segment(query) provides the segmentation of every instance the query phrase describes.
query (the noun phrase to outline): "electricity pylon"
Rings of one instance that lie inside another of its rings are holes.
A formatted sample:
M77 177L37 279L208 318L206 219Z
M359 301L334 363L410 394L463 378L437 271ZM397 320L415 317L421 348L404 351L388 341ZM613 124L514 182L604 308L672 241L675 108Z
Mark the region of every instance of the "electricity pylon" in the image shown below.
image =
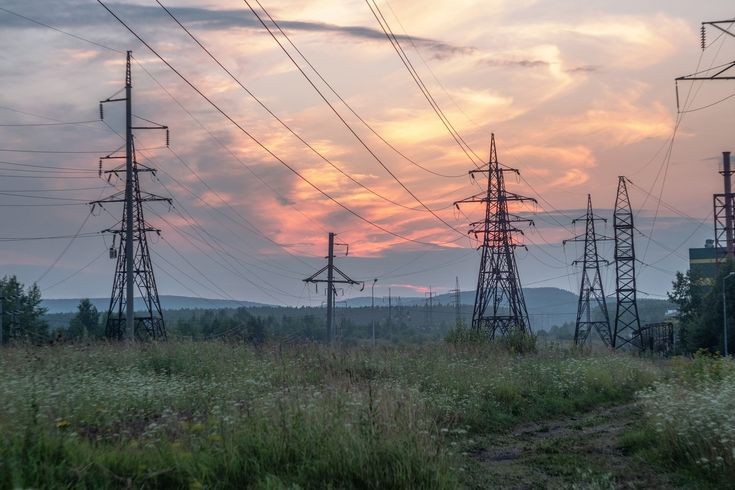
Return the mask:
M453 304L455 311L455 325L458 329L462 325L461 312L461 293L459 285L459 280L457 276L455 279L455 289L449 291L453 299Z
M509 213L509 203L530 201L536 203L535 199L526 197L507 191L505 187L504 174L508 172L519 174L518 170L503 166L498 162L494 133L491 138L490 158L488 164L469 172L473 179L476 174L487 174L487 190L465 199L454 203L458 208L461 203L485 203L485 220L471 223L469 233L480 239L481 259L472 322L472 329L478 332L485 331L492 340L497 334L505 335L513 331L528 334L532 333L514 253L515 248L520 246L513 237L524 232L513 224L523 222L534 222Z
M636 259L634 243L634 220L625 177L620 175L618 185L613 222L615 241L616 285L616 314L612 347L621 348L631 343L640 345L640 322L637 301L637 294L635 265Z
M604 293L600 270L600 263L608 261L599 258L597 242L611 239L596 233L595 226L596 221L606 222L606 219L593 215L591 197L588 193L587 211L585 216L573 220L573 224L579 221L585 220L585 233L569 240L564 240L563 244L570 242L584 242L584 254L582 260L574 260L573 265L583 263L582 277L578 302L574 341L575 345L584 345L587 341L592 330L595 329L606 346L612 346L612 337L607 306ZM598 311L593 315L593 304L597 306ZM593 316L598 318L593 320Z
M724 178L724 193L713 195L715 244L714 251L715 261L719 265L728 260L735 260L735 195L732 191L731 177L734 172L730 165L730 152L723 152L723 168L721 172ZM679 95L679 82L735 81L735 60L731 62L709 68L687 75L676 78L675 82L677 106L677 111L681 114ZM707 48L706 37L706 30L708 26L719 31L719 36L726 35L735 38L735 33L732 29L735 19L701 22L701 47L703 51ZM684 112L688 111L685 106Z
M306 283L327 283L327 320L326 325L328 342L332 343L335 339L334 316L334 306L337 292L334 284L362 285L362 291L365 284L352 279L334 265L334 249L335 245L342 245L347 246L347 255L349 248L347 245L339 243L335 244L335 234L330 231L328 241L328 253L327 258L328 264L309 277L303 280ZM327 271L327 279L318 279L318 276ZM335 279L335 272L340 277Z
M126 339L130 342L147 339L166 340L166 332L146 235L151 232L160 234L160 230L151 227L146 224L143 212L143 203L161 201L171 203L171 199L140 191L139 173L149 172L155 175L156 170L138 163L136 158L133 130L144 129L158 129L166 131L168 145L168 128L153 122L154 126L133 126L131 57L132 53L127 51L125 97L119 98L112 97L100 102L100 118L104 118L103 106L107 103L125 101L126 107L125 156L116 156L115 152L100 159L99 171L102 176L102 159L124 159L126 164L104 172L107 176L125 174L125 189L104 199L92 202L92 207L109 203L123 203L123 214L118 228L113 227L102 231L113 234L113 244L110 250L110 258L117 259L106 323L106 334L108 338L116 340ZM144 312L136 316L134 298L136 286L145 306Z

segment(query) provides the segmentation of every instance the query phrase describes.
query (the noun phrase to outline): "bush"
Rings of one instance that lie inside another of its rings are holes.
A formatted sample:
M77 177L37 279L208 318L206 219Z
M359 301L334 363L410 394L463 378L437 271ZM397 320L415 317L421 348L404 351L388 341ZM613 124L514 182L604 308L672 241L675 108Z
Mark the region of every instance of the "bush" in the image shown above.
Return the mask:
M519 331L515 329L506 335L500 336L492 341L485 332L479 331L460 324L449 331L445 337L445 341L456 346L465 345L493 345L498 346L513 354L527 354L536 352L536 337L532 334Z

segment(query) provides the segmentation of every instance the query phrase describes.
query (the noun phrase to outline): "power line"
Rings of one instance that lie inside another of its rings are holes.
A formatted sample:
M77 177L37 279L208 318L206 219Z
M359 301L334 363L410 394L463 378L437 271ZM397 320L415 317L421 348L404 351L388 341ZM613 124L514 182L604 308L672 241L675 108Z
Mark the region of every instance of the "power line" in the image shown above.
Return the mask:
M284 251L291 256L308 266L308 264L290 252L286 247L270 238L254 224L227 202L219 193L209 186L184 158L181 157L169 144L168 149L187 169L191 173L211 192L226 206L234 213L241 218L247 227ZM212 206L198 194L175 178L169 173L161 169L161 171L178 186L184 189L201 202L208 208L221 214L234 222L238 227L243 225L237 222L217 208ZM109 130L121 138L124 136L121 135L105 122L105 124ZM175 99L173 100L192 117L194 117ZM157 179L169 193L173 197L173 193L158 179ZM152 158L141 151L141 153L147 160L152 160ZM179 200L174 198L179 205L183 208L183 204ZM159 82L152 75L145 70L154 81ZM159 83L159 86L170 95L168 91ZM190 217L194 218L189 212L184 209ZM208 232L202 228L210 237L214 239Z
M92 215L91 211L86 216L79 227L74 235L63 249L55 259L45 270L38 278L35 282L36 284L42 281L48 274L58 263L70 248L74 242L80 235L82 230Z
M95 257L89 262L69 275L58 281L42 289L43 291L47 291L57 286L66 282L85 270L107 253L107 250L103 250L100 254Z
M1 195L12 197L23 197L28 198L48 200L65 201L70 201L84 203L88 202L88 200L84 199L67 198L46 196L36 196L32 195L22 194L7 192L0 192L0 196Z
M46 165L15 162L5 161L0 160L0 164L23 167L37 168L44 169L50 169L56 171L69 171L69 173L74 173L78 172L87 173L96 173L95 169L94 171L87 168ZM7 172L11 169L6 169Z
M268 18L309 67L325 85L338 99L360 122L386 145L397 154L410 163L418 168L436 176L448 178L457 178L466 176L466 173L456 174L445 174L437 172L422 165L406 155L389 142L352 107L341 94L337 92L333 85L329 83L296 45L285 31L281 27L278 23L262 5L258 1L258 4Z
M683 114L695 112L710 108L728 100L734 97L735 97L735 93L733 93L712 103L693 109L683 111L679 112Z
M227 264L225 265L216 260L190 239L191 235L181 230L175 225L160 215L149 209L150 213L151 212L168 225L188 242L208 258L224 270L231 273L244 280L264 293L275 301L280 303L280 300L265 290L265 286L285 296L294 296L269 284L256 274L249 270L247 272L257 278L261 282L257 283L247 275L240 273L230 260L226 259L229 257L242 266L242 261L224 251L217 248L209 241L200 236L199 239ZM191 223L189 219L179 213L179 214L187 223ZM198 223L194 229L201 228Z
M6 174L0 174L0 178L6 179L9 178L32 179L71 179L78 180L82 179L95 180L99 180L99 177L97 175L91 176L86 176L82 175L78 176L67 176L63 175L59 176L45 175L28 175ZM9 171L9 169L0 169L2 171Z
M217 144L231 155L233 159L243 166L260 182L284 202L290 202L287 198L280 193L240 158L191 112L164 86L160 83L161 82L141 64L134 60L138 65L161 89L171 100L207 133L211 139L215 141ZM327 234L327 230L320 223L306 214L294 204L291 202L290 207L320 228Z
M113 48L72 33L60 29L18 13L0 6L0 10L30 22L50 29L73 38L96 46L101 48L119 53L124 55L124 51Z
M456 228L441 217L436 212L431 209L399 179L396 175L377 155L365 142L350 125L305 72L288 51L258 13L251 5L248 0L243 0L263 26L282 50L332 111L348 130L368 152L403 189L418 203L438 220L450 229L464 237L464 233ZM265 13L265 10L258 0L255 1Z
M106 154L104 153L111 154L115 153L119 150L108 152L104 150L77 150L73 151L63 150L46 150L24 149L0 149L0 152L25 153L38 154ZM164 146L159 146L161 147L147 148L139 149L141 150L155 150L167 148Z
M162 56L108 7L101 0L97 0L114 18L171 70L183 81L199 95L218 112L273 158L288 169L315 190L334 203L355 217L379 230L402 240L429 246L439 246L438 244L411 238L388 229L381 225L363 216L342 203L312 182L292 166L278 156L263 143L259 140L236 121L224 110L207 96L196 86Z
M183 25L173 13L158 0L155 0L159 5L194 42L237 84L271 116L283 127L291 134L295 137L317 156L352 182L379 198L389 203L405 209L416 211L425 211L422 209L405 205L383 195L362 183L353 177L320 152L315 148L276 114L258 97L239 80L230 70L226 68L212 52L200 42L198 38L188 29Z
M0 204L0 207L43 207L76 206L85 206L88 204L86 203L73 203L39 204Z
M426 86L403 49L397 37L393 32L377 4L374 0L371 5L370 0L365 1L394 49L411 76L434 111L440 119L445 127L450 133L455 141L474 165L478 166L477 162L484 163L480 157L473 151L454 127L440 107ZM476 162L472 157L473 155L477 160Z
M46 236L24 237L0 237L0 242L30 241L47 240L63 239L78 238L88 238L100 236L100 232L91 232L89 233L69 235Z
M651 192L658 180L662 170L664 170L663 177L654 216L650 230L649 236L653 235L655 227L660 210L662 199L671 159L676 136L684 117L684 113L678 112L676 122L666 155L651 187ZM689 105L694 83L689 88L684 104L685 109ZM704 47L699 56L697 67L695 71L699 70L706 47ZM642 260L646 259L651 241L649 240L646 245ZM703 84L701 84L691 99L692 104L698 94ZM720 44L714 56L712 64L719 54L723 44ZM677 96L677 106L678 104L678 94Z
M98 120L88 120L84 121L72 121L64 122L42 123L4 123L0 124L0 127L40 127L53 126L76 125L81 125L94 123L98 123Z
M72 192L88 190L92 190L109 189L109 186L97 186L95 187L69 188L65 188L55 189L51 188L47 189L4 189L0 190L0 193L17 192L45 193L48 192Z

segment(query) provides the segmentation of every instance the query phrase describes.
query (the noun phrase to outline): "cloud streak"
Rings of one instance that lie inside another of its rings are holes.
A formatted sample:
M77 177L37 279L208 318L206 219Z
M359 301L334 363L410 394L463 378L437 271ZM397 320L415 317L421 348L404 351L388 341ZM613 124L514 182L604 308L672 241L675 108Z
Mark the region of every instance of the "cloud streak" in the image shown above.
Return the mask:
M199 8L195 7L170 7L169 10L186 25L209 31L217 31L233 29L263 29L260 22L249 10ZM285 20L277 19L278 23L285 30L311 33L332 34L358 41L386 41L386 35L380 30L363 26L330 24L322 22ZM102 9L86 9L82 17L74 7L80 5L75 1L68 1L70 8L59 8L53 20L53 24L62 28L75 27L106 26L111 22L110 16ZM109 3L109 7L134 24L154 24L158 26L166 22L162 9L156 7L123 3ZM412 43L430 51L437 57L443 58L458 55L467 55L476 52L475 48L457 46L435 39L407 35L395 34L399 41ZM7 7L10 11L36 18L43 16L47 9L40 6L29 5L27 2L11 1ZM21 17L6 13L0 17L0 28L27 28L33 26Z

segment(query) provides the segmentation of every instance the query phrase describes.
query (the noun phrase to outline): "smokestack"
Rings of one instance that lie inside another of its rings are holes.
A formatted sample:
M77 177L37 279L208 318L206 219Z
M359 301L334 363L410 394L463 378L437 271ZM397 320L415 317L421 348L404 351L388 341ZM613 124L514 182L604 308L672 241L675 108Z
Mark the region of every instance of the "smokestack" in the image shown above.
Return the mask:
M731 259L735 257L735 237L733 231L733 201L731 175L732 175L731 164L731 153L729 152L723 152L723 169L722 173L724 180L724 191L726 222L726 256Z

